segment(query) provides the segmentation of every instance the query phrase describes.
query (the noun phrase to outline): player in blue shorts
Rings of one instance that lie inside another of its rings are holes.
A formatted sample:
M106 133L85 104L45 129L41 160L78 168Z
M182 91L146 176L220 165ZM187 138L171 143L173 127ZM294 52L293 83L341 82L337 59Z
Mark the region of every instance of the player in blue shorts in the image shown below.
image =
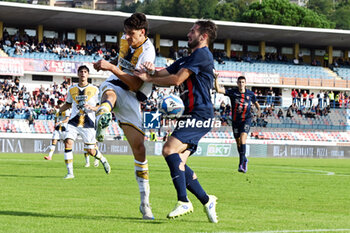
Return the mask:
M193 207L187 196L186 188L196 196L204 206L207 215L210 222L217 223L216 208L216 202L217 198L213 195L208 195L201 186L195 173L186 164L188 157L196 151L199 140L207 133L211 130L211 124L204 126L202 123L206 121L210 121L214 119L213 107L210 96L210 91L213 87L214 75L213 71L214 63L212 54L207 46L215 40L217 27L212 21L206 21L202 20L196 22L187 34L188 40L188 45L192 52L190 56L179 59L167 68L159 71L155 70L154 64L147 62L143 64L143 69L135 72L142 80L162 86L179 86L180 90L180 96L184 103L185 109L183 117L179 119L176 128L164 145L162 153L168 165L175 188L177 192L178 201L173 211L168 214L167 218L175 218L188 213L193 212Z
M248 169L247 165L248 161L246 157L246 141L250 128L252 119L251 108L252 104L254 104L258 112L258 116L260 116L260 106L258 102L254 93L246 88L246 80L244 76L240 76L237 80L237 84L238 88L232 88L226 89L218 84L218 78L215 79L215 87L217 92L225 95L229 97L231 102L232 110L232 127L238 150L240 159L239 160L239 164L238 171L241 172L246 173Z

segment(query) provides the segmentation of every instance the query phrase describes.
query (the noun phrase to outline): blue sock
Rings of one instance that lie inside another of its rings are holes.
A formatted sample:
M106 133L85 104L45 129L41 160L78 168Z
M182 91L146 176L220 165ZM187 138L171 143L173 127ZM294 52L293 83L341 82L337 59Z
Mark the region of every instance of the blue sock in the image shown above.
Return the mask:
M209 197L204 190L200 184L197 178L195 179L193 179L193 174L194 174L193 170L186 165L185 164L185 169L186 183L187 189L197 197L204 206L209 200Z
M239 152L240 158L240 164L241 164L245 161L247 160L245 155L246 153L246 144L241 144Z
M179 201L188 202L187 196L186 185L185 171L180 171L179 166L182 161L178 153L175 153L170 155L165 158L169 168L173 183L177 192L178 199Z

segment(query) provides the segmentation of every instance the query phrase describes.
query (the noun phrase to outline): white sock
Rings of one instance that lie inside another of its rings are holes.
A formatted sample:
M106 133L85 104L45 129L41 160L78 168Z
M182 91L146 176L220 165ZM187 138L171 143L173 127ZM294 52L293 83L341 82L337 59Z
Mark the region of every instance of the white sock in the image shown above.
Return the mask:
M90 160L89 155L87 152L84 152L84 155L86 164L90 164Z
M64 155L64 157L67 169L68 174L72 174L73 176L73 155L72 151L66 152L65 150Z
M148 162L147 160L143 162L142 162L135 160L135 174L137 182L139 186L140 196L142 205L143 204L149 204L150 188L149 183L149 179Z
M96 149L96 153L95 157L103 163L107 161L106 159L99 150Z
M56 146L57 145L52 145L48 148L50 148L49 155L47 155L51 158L53 156Z

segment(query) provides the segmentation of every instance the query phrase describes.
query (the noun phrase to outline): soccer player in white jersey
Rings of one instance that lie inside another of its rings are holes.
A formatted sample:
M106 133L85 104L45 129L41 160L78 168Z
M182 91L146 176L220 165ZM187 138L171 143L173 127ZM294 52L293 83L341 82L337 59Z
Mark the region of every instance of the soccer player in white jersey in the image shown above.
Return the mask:
M44 159L48 160L52 160L52 157L55 151L58 140L64 140L68 122L70 114L70 109L66 110L67 111L61 112L59 110L61 106L65 103L61 100L58 100L56 109L55 118L55 128L52 137L52 141L50 146L49 147L49 155L44 157ZM85 151L84 150L84 155L86 163L85 162L85 167L90 167L90 163L89 154ZM99 166L99 160L95 159L94 164L95 168Z
M152 91L152 84L148 83L143 83L143 81L133 75L134 70L139 68L142 63L147 62L155 63L155 50L153 44L147 36L148 30L148 22L144 13L135 13L124 21L124 29L125 33L121 39L119 52L118 65L116 66L104 60L100 60L93 65L96 70L106 70L110 71L114 74L102 84L100 88L101 96L100 102L101 104L96 114L97 120L97 126L96 139L103 142L105 132L111 120L111 111L113 110L120 125L132 149L135 160L135 175L139 188L141 201L140 210L144 219L154 219L150 206L149 199L150 191L148 165L144 143L144 135L140 105L139 101L144 101L149 97Z
M58 140L64 140L67 127L67 123L69 119L70 111L69 109L63 112L60 112L59 109L63 106L64 102L62 100L58 100L56 108L57 110L55 116L55 129L52 136L52 141L50 147L49 145L50 152L49 150L49 155L44 157L44 159L48 160L52 160L52 157L56 148L56 143L57 145Z
M72 148L74 143L79 133L82 138L84 143L84 149L86 149L87 153L101 161L107 174L109 174L111 170L107 160L97 148L96 145L95 132L95 112L98 108L98 96L99 92L98 88L88 83L89 70L87 66L83 65L78 68L79 83L71 86L68 91L66 102L59 110L63 112L72 107L72 111L68 123L67 131L65 137L65 149L64 156L68 172L64 179L70 179L74 178L73 167L73 155Z

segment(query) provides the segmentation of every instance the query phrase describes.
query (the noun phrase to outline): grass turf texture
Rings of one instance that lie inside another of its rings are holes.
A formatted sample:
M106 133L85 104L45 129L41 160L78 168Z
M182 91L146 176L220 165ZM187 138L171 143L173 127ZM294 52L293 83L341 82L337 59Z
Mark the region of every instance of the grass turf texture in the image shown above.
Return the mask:
M163 158L159 156L149 156L151 195L151 204L156 220L152 221L142 220L138 209L139 205L138 187L134 175L133 156L124 156L106 155L113 170L110 175L106 175L101 165L97 168L84 168L84 155L75 155L74 164L75 180L63 180L66 170L62 155L56 154L52 161L45 161L42 154L0 154L0 232L162 232L242 232L288 230L337 229L350 229L350 197L350 160L342 159L292 159L270 158L250 158L248 174L237 173L237 158L229 157L191 157L187 163L197 174L202 185L208 193L218 196L217 212L219 217L219 224L209 223L200 203L192 194L188 195L194 206L194 213L169 221L166 216L176 204L176 195L167 166Z

